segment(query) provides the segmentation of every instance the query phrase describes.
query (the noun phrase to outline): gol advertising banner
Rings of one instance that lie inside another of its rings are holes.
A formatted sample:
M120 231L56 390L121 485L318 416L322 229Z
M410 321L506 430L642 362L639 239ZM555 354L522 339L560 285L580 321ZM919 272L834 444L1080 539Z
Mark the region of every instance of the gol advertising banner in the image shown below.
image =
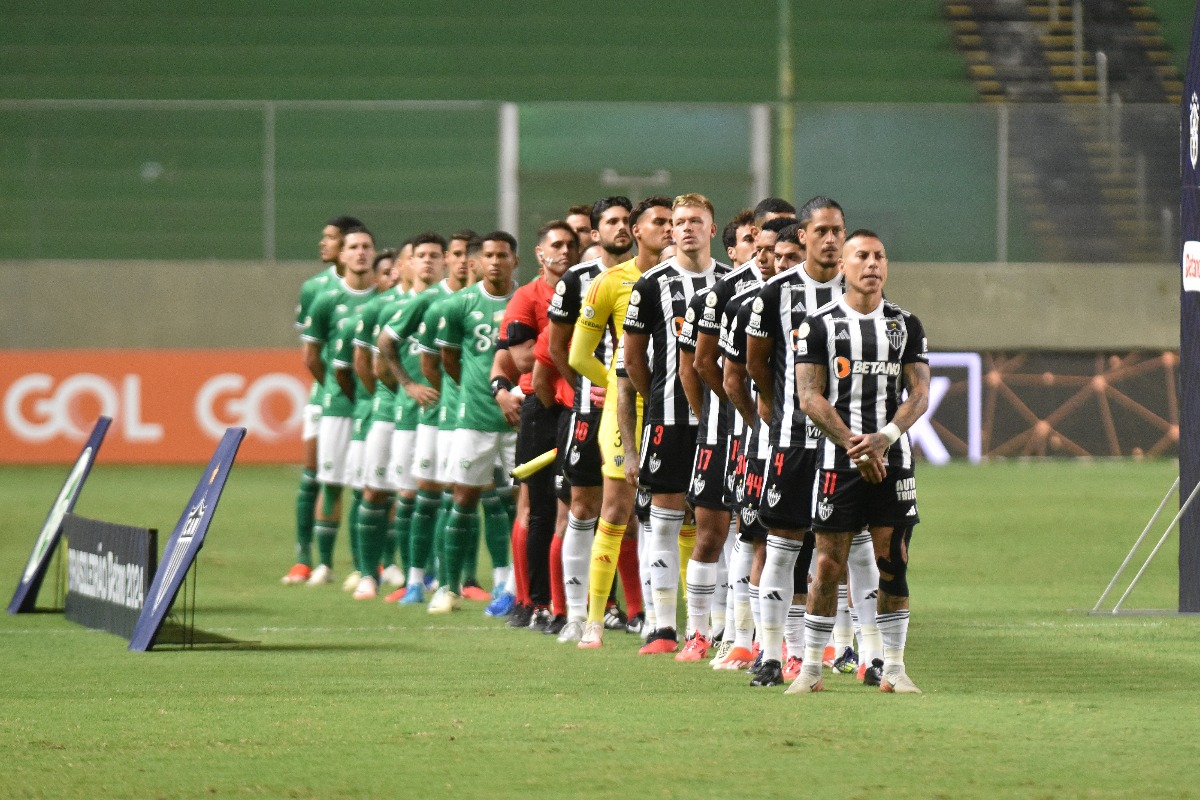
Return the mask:
M205 463L229 426L244 427L248 432L238 454L242 463L295 463L301 459L300 437L302 416L311 384L298 349L256 350L94 350L0 351L0 464L71 463L100 414L114 420L104 446L104 461L111 463Z

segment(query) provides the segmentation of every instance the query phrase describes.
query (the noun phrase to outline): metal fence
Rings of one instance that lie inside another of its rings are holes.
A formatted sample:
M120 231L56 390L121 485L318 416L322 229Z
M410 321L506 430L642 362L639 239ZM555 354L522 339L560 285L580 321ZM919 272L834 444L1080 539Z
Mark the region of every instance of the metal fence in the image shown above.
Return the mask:
M1176 259L1178 191L1178 110L1171 105L1028 105L802 104L792 107L791 141L779 140L772 106L602 103L140 101L0 101L0 259L205 259L271 261L314 257L316 232L326 217L348 212L363 217L388 245L420 230L504 227L529 242L536 227L572 205L609 194L705 192L717 205L719 224L781 185L776 168L790 152L797 202L818 193L835 197L847 210L848 225L879 230L896 258L930 262L1168 262Z

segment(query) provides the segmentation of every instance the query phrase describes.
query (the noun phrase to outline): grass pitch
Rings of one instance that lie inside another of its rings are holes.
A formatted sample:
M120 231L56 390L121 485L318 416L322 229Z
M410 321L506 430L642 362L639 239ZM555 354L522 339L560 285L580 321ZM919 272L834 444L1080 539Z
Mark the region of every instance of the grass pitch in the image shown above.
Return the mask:
M478 603L449 618L429 617L422 608L352 601L336 587L283 587L278 580L291 563L295 469L236 466L199 559L198 628L242 641L238 646L130 653L120 637L86 630L50 613L0 619L0 796L12 798L411 797L561 798L780 797L1185 797L1200 794L1200 745L1194 677L1200 670L1200 619L1170 615L1088 616L1090 609L1174 478L1175 462L1021 462L922 468L918 474L922 522L911 545L913 614L906 662L924 696L884 696L844 676L826 676L826 693L798 698L747 686L748 677L636 654L635 636L609 633L602 651L583 652L485 618ZM75 510L86 516L159 529L164 543L199 476L199 468L121 468L99 463ZM0 469L0 577L11 592L66 468ZM1177 539L1171 539L1128 603L1133 609L1175 608ZM343 570L348 559L344 530L337 549Z

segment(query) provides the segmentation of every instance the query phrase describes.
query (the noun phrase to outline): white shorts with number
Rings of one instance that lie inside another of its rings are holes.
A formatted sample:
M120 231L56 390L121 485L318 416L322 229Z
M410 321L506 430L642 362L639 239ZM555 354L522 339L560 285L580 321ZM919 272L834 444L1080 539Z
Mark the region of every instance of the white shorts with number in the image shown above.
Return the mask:
M364 483L367 488L387 492L395 491L389 470L390 454L395 425L389 421L377 421L371 424L364 444L363 469Z
M438 472L437 440L438 428L434 425L422 425L417 426L415 448L413 458L412 471L418 481L440 482Z
M302 419L302 440L307 441L318 437L319 430L319 425L322 414L322 406L319 404L309 404L304 407Z
M320 418L317 446L318 464L317 481L323 484L336 485L345 485L347 457L352 431L352 419L348 417L339 417L324 415Z
M395 430L392 435L391 450L388 466L390 482L394 490L405 491L415 491L417 487L417 481L413 469L414 465L413 461L417 434L415 430Z
M451 450L449 482L460 485L476 487L492 484L494 480L494 467L500 466L505 473L510 472L515 465L516 432L485 432L459 428L455 430Z

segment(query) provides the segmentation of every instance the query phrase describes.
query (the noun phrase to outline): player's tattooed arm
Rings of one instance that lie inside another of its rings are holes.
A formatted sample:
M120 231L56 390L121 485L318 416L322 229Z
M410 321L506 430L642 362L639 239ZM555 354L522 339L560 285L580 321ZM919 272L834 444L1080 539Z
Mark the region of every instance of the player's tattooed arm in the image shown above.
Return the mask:
M840 447L848 448L853 434L826 397L825 392L828 385L828 368L822 364L808 363L799 363L796 367L797 394L801 411L832 441Z
M910 428L928 408L930 377L930 370L927 362L904 363L902 371L902 380L907 396L898 408L894 416L881 432L859 435L851 437L851 446L847 448L847 453L851 458L856 459L863 455L883 457L889 448L899 436Z
M430 407L438 402L438 389L417 383L404 367L399 356L399 340L385 331L377 340L380 361L383 362L383 369L377 370L377 374L385 384L395 391L402 388L409 397L423 407Z

